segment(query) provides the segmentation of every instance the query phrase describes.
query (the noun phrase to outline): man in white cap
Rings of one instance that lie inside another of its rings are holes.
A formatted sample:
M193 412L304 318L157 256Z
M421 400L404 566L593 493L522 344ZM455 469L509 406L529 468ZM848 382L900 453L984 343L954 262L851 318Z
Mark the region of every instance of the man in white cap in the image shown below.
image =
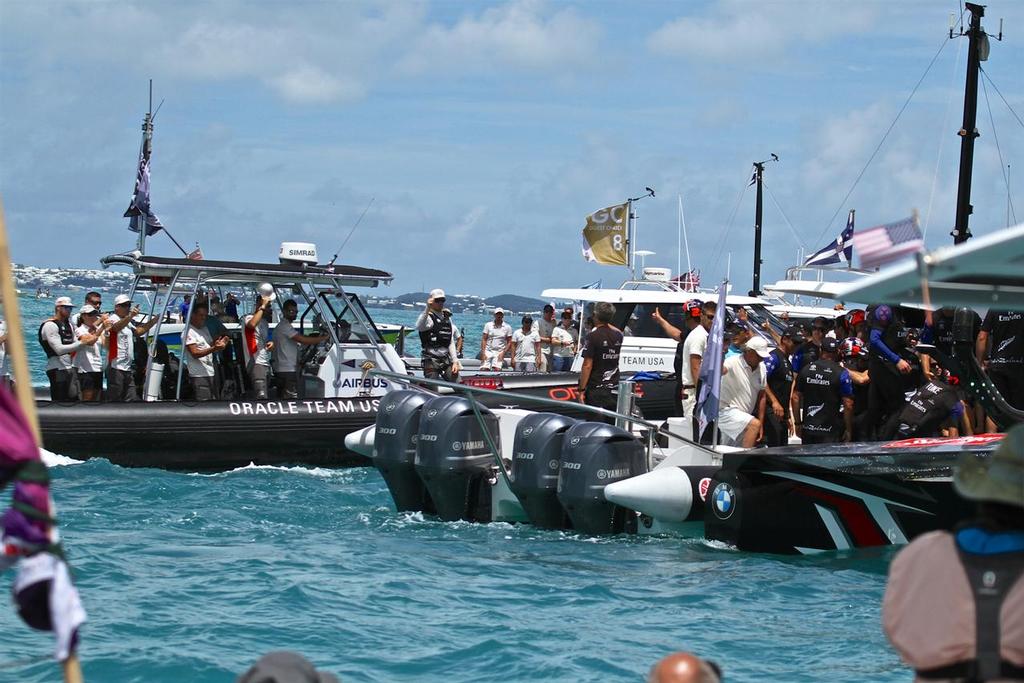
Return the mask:
M424 309L416 320L416 328L419 333L421 345L421 359L425 378L441 379L456 381L461 368L458 361L454 327L449 316L444 315L445 292L438 288L431 291Z
M134 337L143 337L159 319L155 316L145 323L136 324L132 321L141 312L138 306L132 307L131 297L121 294L114 298L114 314L108 317L109 330L108 345L107 388L104 399L109 402L130 402L138 399L134 376Z
M1017 425L1004 436L996 451L987 457L971 451L962 452L954 472L953 487L963 498L977 502L975 517L948 531L934 531L918 536L892 560L882 606L883 628L889 640L905 662L917 671L917 680L995 681L1024 680L1024 425Z
M97 343L98 335L88 335L83 338L76 340L70 320L73 305L70 297L59 297L55 302L55 312L53 316L42 323L38 331L38 339L47 358L46 373L50 383L51 401L69 401L78 399L77 373L72 364L72 354L84 346Z
M752 448L762 436L765 408L766 371L763 362L770 354L766 341L761 336L754 336L742 348L742 353L726 359L723 366L718 427L720 433L724 436L723 443L740 446L744 448Z
M504 310L500 307L493 309L494 320L486 323L483 329L483 334L481 340L481 370L501 370L513 333L510 325L504 322Z

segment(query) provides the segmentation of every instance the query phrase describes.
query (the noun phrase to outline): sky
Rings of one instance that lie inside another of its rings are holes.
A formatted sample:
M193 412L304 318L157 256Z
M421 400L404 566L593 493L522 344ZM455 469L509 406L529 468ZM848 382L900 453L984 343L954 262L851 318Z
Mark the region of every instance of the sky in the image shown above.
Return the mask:
M579 237L587 214L654 188L657 196L637 203L636 248L654 251L645 264L687 268L678 237L681 200L691 262L708 284L728 276L743 291L750 289L755 189L747 187L753 162L779 155L765 170L763 283L780 278L802 248L811 253L839 234L852 207L860 229L903 218L918 209L929 248L949 244L955 212L967 40L947 38L951 13L960 15L959 3L936 0L783 2L749 0L590 2L215 1L137 2L2 0L0 4L0 188L15 262L49 266L96 266L101 256L134 248L123 215L132 193L149 79L153 79L156 115L152 163L152 206L170 232L189 250L198 242L207 258L274 261L281 240L315 242L326 262L366 211L337 261L392 271L394 294L440 287L452 293L537 295L547 287L574 287L597 280L615 287L629 274L624 268L585 263ZM971 228L979 236L1007 225L1007 174L1017 221L1024 217L1024 3L1004 0L988 5L984 27L995 34L1003 17L1005 41L992 41L979 107ZM150 254L179 253L163 234L147 242Z

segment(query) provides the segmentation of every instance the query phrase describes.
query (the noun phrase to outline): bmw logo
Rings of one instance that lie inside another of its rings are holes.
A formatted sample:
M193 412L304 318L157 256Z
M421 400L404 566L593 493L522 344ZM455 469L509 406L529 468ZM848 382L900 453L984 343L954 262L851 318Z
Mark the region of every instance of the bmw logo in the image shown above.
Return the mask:
M432 418L436 416L437 412L437 410L435 409L431 409L433 410L428 411L427 416L428 418Z
M720 519L725 520L731 517L736 507L736 494L734 489L729 483L721 482L715 488L712 494L712 504L715 515Z

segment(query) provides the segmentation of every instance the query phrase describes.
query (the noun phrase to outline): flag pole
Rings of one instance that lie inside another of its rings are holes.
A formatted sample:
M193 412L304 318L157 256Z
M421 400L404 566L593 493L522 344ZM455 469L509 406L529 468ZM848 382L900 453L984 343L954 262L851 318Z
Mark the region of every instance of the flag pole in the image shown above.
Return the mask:
M149 81L149 105L147 114L145 116L142 128L143 133L142 150L142 155L147 165L151 154L153 126L152 121L152 78ZM137 248L140 253L145 254L145 243L148 229L147 216L141 216L140 221L141 219Z
M635 241L636 219L633 207L633 199L627 200L627 230L626 241L628 253L628 266L630 273L630 279L635 281Z

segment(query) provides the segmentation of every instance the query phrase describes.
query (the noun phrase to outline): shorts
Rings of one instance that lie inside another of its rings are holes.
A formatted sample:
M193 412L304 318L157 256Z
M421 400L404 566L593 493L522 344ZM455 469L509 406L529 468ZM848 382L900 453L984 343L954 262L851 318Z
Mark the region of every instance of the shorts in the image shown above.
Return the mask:
M740 443L740 438L750 423L755 418L751 414L732 407L725 407L720 410L718 418L718 427L720 434L728 439L727 443L724 438L722 442L728 445L736 445Z
M137 400L137 396L133 372L129 371L112 368L107 368L107 390L105 396L105 401L112 402L131 402Z
M537 368L536 363L532 362L527 362L519 361L515 363L515 370L519 372L536 372Z
M190 376L190 380L194 391L196 401L207 401L216 400L217 396L215 378L211 376Z
M485 356L483 361L480 366L481 370L502 370L502 363L498 363L498 358L501 353L502 352L489 350L485 352Z
M571 370L573 360L573 356L552 356L552 366L551 371L556 372L567 372Z
M103 386L103 376L102 372L83 372L79 371L79 380L80 386L83 391L101 391Z

